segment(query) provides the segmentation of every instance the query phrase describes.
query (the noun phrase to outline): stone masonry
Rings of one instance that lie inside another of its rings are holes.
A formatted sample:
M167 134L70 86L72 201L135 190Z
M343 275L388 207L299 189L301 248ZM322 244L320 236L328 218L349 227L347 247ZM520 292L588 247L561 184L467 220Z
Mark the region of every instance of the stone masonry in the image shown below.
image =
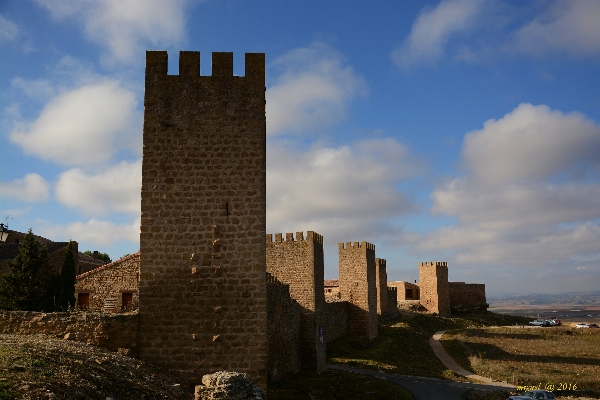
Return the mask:
M139 294L140 251L132 255L129 255L109 264L104 265L82 274L76 276L75 293L77 307L97 312L116 312L126 310L133 310L138 308Z
M339 288L341 300L348 302L348 332L355 335L375 339L378 335L377 297L376 278L375 245L365 242L348 243L338 243L339 257Z
M324 338L324 315L325 310L323 240L322 236L312 231L308 231L305 239L302 232L297 232L295 239L292 233L287 233L284 241L281 233L276 233L274 242L272 234L266 235L267 260L267 272L281 282L289 286L290 296L297 301L301 308L300 339L300 364L303 369L309 369L320 373L325 370L325 364L326 344Z
M200 76L200 52L180 52L179 75L167 75L167 51L148 51L146 55L141 202L139 340L139 355L141 359L158 364L194 384L204 375L222 370L245 372L259 385L266 389L267 371L267 317L265 228L266 224L266 173L265 54L245 54L245 76L233 76L233 53L212 53L212 76Z
M450 303L448 277L448 271L447 262L421 262L419 265L419 276L420 298L421 305L426 308L429 312L436 313L442 316L450 316Z
M388 312L388 302L387 283L386 260L379 258L375 258L376 270L376 279L377 301L377 314L383 316L387 316Z

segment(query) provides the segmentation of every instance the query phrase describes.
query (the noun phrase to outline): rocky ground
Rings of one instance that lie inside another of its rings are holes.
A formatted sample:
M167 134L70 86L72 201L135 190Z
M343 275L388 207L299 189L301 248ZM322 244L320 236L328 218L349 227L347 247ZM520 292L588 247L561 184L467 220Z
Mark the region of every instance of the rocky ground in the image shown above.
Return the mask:
M193 399L193 388L183 388L176 377L136 359L108 351L102 348L78 342L41 335L12 335L0 334L0 400L11 399L102 399Z

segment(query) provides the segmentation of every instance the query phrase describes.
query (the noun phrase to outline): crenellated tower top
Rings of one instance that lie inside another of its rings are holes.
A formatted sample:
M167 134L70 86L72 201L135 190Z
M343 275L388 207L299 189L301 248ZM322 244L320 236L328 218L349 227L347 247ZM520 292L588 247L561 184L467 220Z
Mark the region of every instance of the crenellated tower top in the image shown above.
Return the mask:
M201 78L200 71L200 52L194 51L181 51L179 58L179 75L168 75L168 53L165 51L146 51L146 80L153 80L152 78L168 77L182 79L188 79ZM233 75L233 53L229 52L212 52L212 76L209 78L230 79L243 79L248 83L264 84L265 80L265 53L245 53L245 77L238 77ZM202 76L203 80L210 77Z
M307 231L306 238L304 238L304 234L303 231L296 232L295 239L293 233L286 233L284 241L282 233L276 233L274 242L273 240L273 234L266 234L266 244L285 242L293 242L312 241L316 243L323 244L323 236L313 231Z

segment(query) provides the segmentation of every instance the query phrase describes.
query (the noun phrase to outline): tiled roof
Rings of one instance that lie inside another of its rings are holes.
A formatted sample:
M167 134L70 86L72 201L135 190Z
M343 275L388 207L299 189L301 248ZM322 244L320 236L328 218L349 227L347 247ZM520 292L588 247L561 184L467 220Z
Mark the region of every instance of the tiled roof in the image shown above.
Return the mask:
M76 279L81 279L87 276L94 274L98 272L112 267L119 264L123 263L123 262L134 258L140 255L140 251L137 252L129 255L128 255L108 264L105 264L99 267L81 274L76 276Z

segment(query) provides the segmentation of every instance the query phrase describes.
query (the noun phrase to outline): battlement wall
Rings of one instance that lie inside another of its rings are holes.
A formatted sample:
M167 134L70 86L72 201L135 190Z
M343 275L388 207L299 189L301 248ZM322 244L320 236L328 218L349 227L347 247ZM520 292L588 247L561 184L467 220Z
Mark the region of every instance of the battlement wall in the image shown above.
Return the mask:
M296 237L291 233L287 233L284 241L281 233L275 234L275 241L272 240L273 234L266 234L266 258L267 272L283 283L289 285L290 296L297 301L301 308L301 357L300 362L302 368L320 372L325 371L325 343L320 343L320 337L324 324L324 309L325 305L324 284L324 264L323 241L322 236L312 231L308 231L305 240L302 232L297 232Z
M339 243L338 246L340 250L348 250L361 251L361 249L365 249L375 251L375 245L367 242L347 242L345 243Z
M146 51L146 76L153 76L174 79L187 80L197 78L201 78L205 80L210 77L224 79L228 78L241 79L259 84L265 81L265 57L263 53L245 53L245 77L238 77L233 75L233 53L229 52L212 52L212 76L200 76L200 52L194 51L181 51L179 58L179 75L168 75L168 53L165 51Z
M449 291L450 303L453 311L466 312L468 311L487 310L487 303L485 289L485 284L475 284L460 282L449 282Z
M296 232L295 238L293 233L286 233L285 238L285 242L303 241L307 240L313 241L322 245L323 243L323 236L313 231L308 231L305 239L303 231ZM283 242L283 233L275 233L275 241L273 241L273 234L266 234L266 243L268 244L276 242L276 243Z
M341 300L348 302L348 329L350 333L372 339L378 337L377 296L377 277L375 255L375 245L367 242L355 242L353 246L349 241L346 245L340 242L338 246L339 254L339 291Z

